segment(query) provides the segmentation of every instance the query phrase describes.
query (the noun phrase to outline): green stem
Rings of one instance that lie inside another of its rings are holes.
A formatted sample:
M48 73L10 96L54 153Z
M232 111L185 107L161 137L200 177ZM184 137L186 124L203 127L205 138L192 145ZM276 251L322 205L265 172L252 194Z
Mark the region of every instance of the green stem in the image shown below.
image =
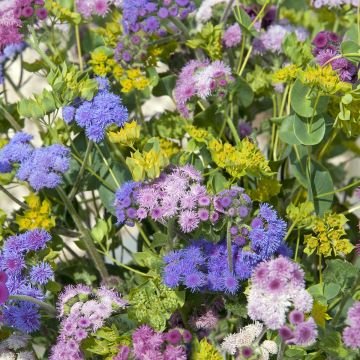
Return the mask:
M238 146L239 144L240 146L241 142L239 135L231 118L226 114L225 113L227 123L229 127L235 141Z
M85 166L85 168L89 173L95 177L106 187L111 191L115 193L117 189L113 186L100 177L98 174L89 167L87 166ZM83 161L82 159L73 153L72 152L72 157L76 160L82 165Z
M350 290L343 296L337 312L332 321L332 325L334 328L337 324L340 318L342 312L348 300L356 290L357 287L360 283L360 277L359 275L357 279L354 283Z
M284 241L286 241L289 236L290 235L292 231L295 227L297 225L298 221L294 221L291 225L286 234L285 237Z
M81 167L79 171L78 175L76 179L73 187L69 195L69 200L71 201L76 194L78 190L80 184L83 179L83 177L87 164L88 160L90 156L93 145L93 141L89 141L87 146L83 162L82 161Z
M229 13L233 5L235 0L230 0L227 5L224 11L220 20L220 22L226 22L227 19L229 15Z
M330 192L320 194L315 197L318 198L319 198L334 194L350 189L355 186L360 185L360 180L358 180L346 186Z
M238 73L239 76L241 76L243 72L250 57L251 53L253 49L253 48L252 44L249 48L244 60L244 61L239 72Z
M40 56L49 67L50 69L55 71L57 68L55 64L52 61L40 47L39 43L36 36L35 31L33 27L31 27L30 32L32 36L28 40L31 46Z
M186 26L182 23L182 21L175 17L172 17L171 20L176 27L182 32L186 39L190 39L190 35L188 30Z
M82 234L86 250L89 256L94 263L102 279L105 280L108 278L108 273L103 260L99 254L95 246L89 229L84 226L81 219L77 213L72 203L68 198L62 188L57 187L57 191L64 204L67 209L80 233Z
M354 207L347 210L348 211L343 212L344 215L352 213L358 210L360 210L360 204L356 206L354 206Z
M139 232L147 245L151 248L151 244L150 240L147 235L143 229L141 224L138 222L136 222L136 224L138 228Z
M228 221L227 226L227 233L226 237L227 243L228 261L229 268L231 273L233 272L233 268L232 253L232 245L230 229L231 227L231 223L232 222Z
M297 238L296 247L294 259L295 263L297 261L298 253L298 251L300 243L300 229L298 229L298 234Z
M111 176L113 179L117 187L120 187L120 184L117 179L114 173L109 164L109 163L103 154L99 146L95 142L95 146L101 157L103 161L107 167Z
M15 118L0 104L0 108L3 113L5 118L14 129L14 130L19 131L21 131L22 130L20 126L17 122Z
M26 210L30 209L28 205L24 203L19 200L13 195L3 186L0 183L0 190L5 194L13 201L17 204L22 208Z
M79 25L77 24L75 24L75 33L77 48L78 57L80 70L83 71L83 64L81 46L81 42L80 38ZM76 6L76 1L74 0L74 12L76 12L77 11Z
M9 298L11 300L25 301L33 303L37 305L41 308L48 312L48 314L54 317L56 317L57 312L55 308L51 305L30 296L24 295L10 295Z
M325 144L322 148L318 156L318 160L321 160L323 157L327 149L330 145L337 135L339 131L338 129L334 129L330 137L328 139Z
M319 256L319 282L321 285L323 281L322 274L322 257L320 253Z

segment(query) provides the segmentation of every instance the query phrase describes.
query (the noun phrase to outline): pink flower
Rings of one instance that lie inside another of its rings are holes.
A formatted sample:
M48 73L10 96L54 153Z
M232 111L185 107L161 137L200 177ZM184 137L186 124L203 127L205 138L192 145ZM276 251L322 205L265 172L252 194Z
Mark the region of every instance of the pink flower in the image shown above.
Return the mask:
M227 48L231 48L236 46L240 44L242 36L242 34L240 26L236 23L235 23L226 30L223 36L223 42Z

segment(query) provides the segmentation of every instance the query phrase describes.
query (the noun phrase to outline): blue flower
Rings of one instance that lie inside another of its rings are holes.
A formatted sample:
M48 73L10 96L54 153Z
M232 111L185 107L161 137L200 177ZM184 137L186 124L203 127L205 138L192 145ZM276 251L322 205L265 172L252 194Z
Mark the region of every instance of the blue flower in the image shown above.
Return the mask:
M14 327L23 332L28 333L34 332L40 328L40 322L39 307L33 303L25 302L19 302L18 306L9 306L5 308L3 313L5 322L8 326Z
M51 267L48 263L44 262L40 262L42 263L36 265L31 268L30 273L30 278L33 283L36 283L42 285L46 284L49 280L53 277L54 273Z

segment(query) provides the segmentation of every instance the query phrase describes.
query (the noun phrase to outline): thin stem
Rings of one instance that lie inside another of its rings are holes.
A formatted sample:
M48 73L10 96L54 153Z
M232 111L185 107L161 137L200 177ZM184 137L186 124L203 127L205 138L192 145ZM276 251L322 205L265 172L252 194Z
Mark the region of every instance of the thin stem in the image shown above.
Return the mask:
M101 157L103 161L107 167L109 171L109 172L113 179L117 187L120 187L120 184L117 179L114 173L109 164L109 163L103 154L99 146L95 142L95 146Z
M360 180L358 180L346 186L330 192L320 194L315 197L318 198L319 198L334 194L340 192L347 190L358 185L360 185Z
M57 68L56 66L46 54L40 47L39 43L36 36L35 31L33 27L31 27L30 30L30 32L32 36L28 41L33 49L37 52L44 61L49 67L50 69L55 71Z
M289 236L290 235L292 231L295 227L297 225L298 221L294 221L291 225L286 234L284 241L286 241Z
M151 243L150 240L147 235L143 229L141 224L138 222L136 222L136 224L141 235L144 240L149 247L151 247Z
M3 186L0 183L0 190L5 194L13 201L17 204L22 208L26 210L30 209L28 205L24 203L19 200L13 195Z
M270 1L271 0L267 0L263 5L259 12L256 16L252 22L249 27L249 29L251 29L262 15L264 13L265 9L269 3Z
M15 118L0 104L0 108L4 114L5 119L9 122L9 123L16 131L20 131L22 130L20 126L17 122Z
M102 278L104 280L108 278L108 273L103 260L99 254L94 244L90 231L83 224L81 219L75 209L72 203L68 198L62 188L57 187L57 191L64 204L67 209L80 233L82 234L86 250L89 256L94 263Z
M80 184L83 178L84 173L90 156L93 145L93 141L89 141L87 145L87 146L84 159L81 165L81 167L78 174L73 187L69 195L69 199L70 201L73 199L77 192Z
M75 33L77 50L79 63L80 70L83 71L83 64L81 46L81 42L80 38L79 25L77 24L75 24ZM76 12L77 11L76 6L76 1L74 0L74 12Z
M25 301L33 303L37 305L41 308L48 312L50 316L56 317L57 312L55 308L51 305L42 301L37 299L30 296L24 295L10 295L9 298L11 300Z
M296 247L294 259L295 263L297 260L299 247L300 241L300 229L298 229L298 234L297 238Z
M328 139L325 144L322 148L320 152L319 153L318 158L320 161L323 157L328 148L337 135L339 131L338 129L334 129L330 137Z
M238 74L240 76L241 76L243 72L250 57L251 53L253 49L253 48L252 44L249 48L244 60L244 61Z
M319 256L319 282L321 285L323 281L322 274L322 257L320 253Z
M358 210L360 210L360 204L356 206L354 206L354 207L347 210L348 211L343 212L344 215L352 213Z
M229 15L229 13L233 5L235 0L230 0L227 5L224 11L220 20L220 22L225 22L227 19Z
M186 26L177 18L175 17L171 17L171 20L176 27L182 32L186 39L190 39L190 35L188 30Z
M240 146L241 142L239 135L231 118L226 114L225 113L227 123L229 127L235 141L238 146L239 144Z

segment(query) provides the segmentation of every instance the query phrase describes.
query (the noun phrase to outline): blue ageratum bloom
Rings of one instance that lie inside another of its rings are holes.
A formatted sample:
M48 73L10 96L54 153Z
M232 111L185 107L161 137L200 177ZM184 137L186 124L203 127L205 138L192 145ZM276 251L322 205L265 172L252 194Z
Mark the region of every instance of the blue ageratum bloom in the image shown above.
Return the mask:
M46 231L42 229L35 229L22 234L8 237L5 241L0 256L0 271L4 271L6 275L6 287L10 295L26 295L44 302L45 294L42 286L46 284L53 276L53 271L48 263L42 262L29 266L25 260L30 252L38 251L44 249L51 238L50 234ZM10 300L1 307L0 311L3 315L2 323L6 326L13 327L23 332L30 333L39 329L40 325L40 320L39 307L32 303L26 301Z
M99 86L99 90L96 96L90 101L78 100L73 104L62 109L63 118L66 123L70 123L75 120L76 123L81 127L85 129L86 136L91 140L97 143L103 140L105 135L106 129L111 125L115 125L122 127L128 119L128 110L122 104L121 97L109 91L109 83L107 79L103 78L97 78Z
M28 181L31 186L37 191L46 188L54 188L62 182L62 175L69 169L70 161L70 150L65 146L58 144L54 144L46 147L34 148L30 143L32 136L26 133L18 132L0 151L0 172L5 173L12 172L13 164L17 163L20 165L16 175L21 181Z
M53 277L54 273L51 267L48 263L44 262L42 262L32 267L30 271L30 278L33 283L43 285L45 284Z

